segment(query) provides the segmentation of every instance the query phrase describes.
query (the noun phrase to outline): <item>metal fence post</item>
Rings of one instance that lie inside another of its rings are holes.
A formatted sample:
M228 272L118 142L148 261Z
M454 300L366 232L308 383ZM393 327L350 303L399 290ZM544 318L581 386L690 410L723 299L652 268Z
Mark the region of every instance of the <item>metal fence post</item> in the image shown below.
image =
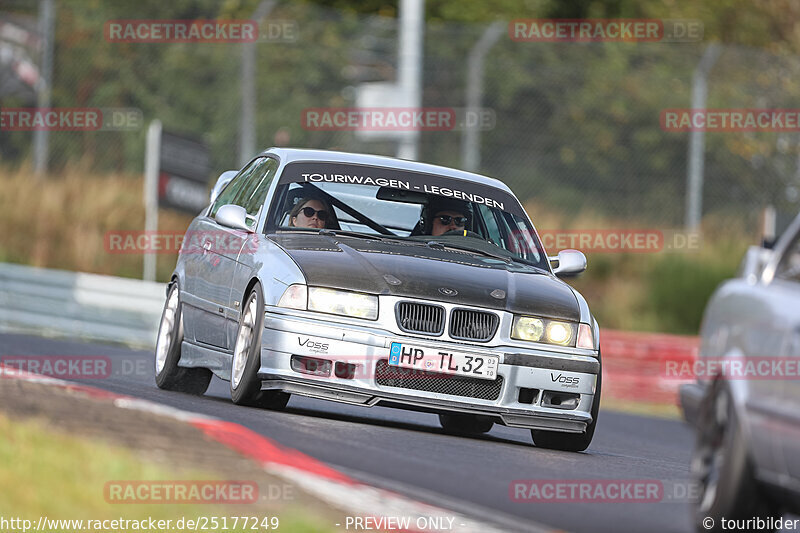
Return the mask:
M417 109L421 106L422 65L423 61L423 43L425 27L424 16L424 0L401 0L399 11L400 26L398 68L398 85L404 97L404 103L412 108ZM418 157L419 131L415 130L400 138L396 157L415 161Z
M43 40L41 66L41 75L37 89L37 108L49 108L53 83L52 76L53 62L55 7L53 0L40 0L40 7L39 30ZM34 173L37 178L41 179L47 171L49 146L48 145L48 137L49 133L45 127L34 131L33 142L33 153Z
M254 156L257 150L256 143L256 67L256 48L257 42L246 42L242 44L241 73L241 112L239 158L239 165L243 166ZM268 16L276 5L276 0L262 0L252 15L252 19L259 22L261 18Z
M467 117L471 114L478 114L482 105L484 66L484 59L489 50L497 41L503 33L506 26L502 21L496 21L486 28L478 41L470 51L468 59L468 69L466 93ZM480 163L480 133L479 124L466 121L461 144L461 160L463 169L472 172L478 172Z
M150 123L147 134L145 161L145 174L143 195L145 210L145 232L149 235L158 230L158 184L160 161L162 123L156 119ZM157 257L153 251L144 252L143 281L155 281L156 273L156 263Z
M704 159L704 132L692 130L689 137L688 162L686 201L685 226L687 231L696 231L699 226L702 214L702 202ZM692 95L692 111L705 109L708 92L707 81L711 69L723 50L717 43L712 43L706 49L693 74Z

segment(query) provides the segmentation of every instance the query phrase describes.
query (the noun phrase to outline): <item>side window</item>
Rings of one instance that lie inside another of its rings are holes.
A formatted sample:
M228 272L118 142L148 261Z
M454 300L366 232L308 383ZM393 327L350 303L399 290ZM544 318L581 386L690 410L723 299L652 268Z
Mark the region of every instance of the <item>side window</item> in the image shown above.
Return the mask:
M524 221L510 214L492 209L484 205L479 205L479 209L488 231L488 239L497 246L527 259L531 259L537 255L532 251L528 241L530 238L530 231L527 227Z
M219 195L212 206L209 215L212 219L214 217L221 206L235 203L235 199L244 186L248 183L248 179L259 166L264 163L264 158L253 161L240 172L223 190Z
M244 187L238 193L234 203L245 208L248 215L255 217L259 213L278 168L278 162L271 158L267 158L264 164L258 166L252 174L252 177Z
M524 219L506 212L502 212L502 218L505 223L504 226L509 236L509 249L521 257L535 262L539 259L539 255L533 247L533 241L534 239L532 229L528 227Z
M502 213L500 217L500 224L502 224L502 231L507 237L509 251L527 259L527 255L525 252L525 247L523 243L524 235L521 235L512 216L507 213Z
M800 282L800 233L790 245L781 259L777 267L775 277L782 279L796 282Z
M508 248L501 232L494 215L489 207L482 204L478 204L478 208L485 224L488 232L487 238L496 245L506 249Z

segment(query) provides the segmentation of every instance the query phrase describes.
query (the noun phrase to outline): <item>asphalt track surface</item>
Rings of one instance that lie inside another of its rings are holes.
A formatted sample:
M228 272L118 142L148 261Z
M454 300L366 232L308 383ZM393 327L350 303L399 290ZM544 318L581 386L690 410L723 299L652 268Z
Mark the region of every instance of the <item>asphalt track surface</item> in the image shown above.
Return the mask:
M199 397L159 390L154 383L152 353L122 347L14 334L0 334L0 356L65 356L86 355L111 357L113 371L111 377L81 381L88 385L241 424L285 446L292 447L333 466L358 479L399 492L430 503L493 522L509 530L526 530L536 524L573 532L691 532L689 503L673 499L679 492L666 491L659 503L599 503L595 502L537 503L512 501L508 487L515 479L571 481L601 478L612 480L661 480L667 486L686 483L693 438L689 428L682 422L602 411L592 446L582 454L534 448L529 431L496 425L488 434L474 438L445 435L435 415L380 407L367 408L292 396L285 411L279 412L236 406L230 402L228 382L215 378L205 396Z

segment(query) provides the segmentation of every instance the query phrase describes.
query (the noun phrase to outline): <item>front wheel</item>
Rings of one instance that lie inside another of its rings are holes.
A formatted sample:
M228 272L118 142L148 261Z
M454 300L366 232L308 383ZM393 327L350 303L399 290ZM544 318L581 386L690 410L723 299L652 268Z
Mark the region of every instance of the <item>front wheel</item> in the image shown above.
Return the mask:
M722 531L722 518L732 520L775 517L780 517L780 511L755 478L753 466L740 423L736 415L732 396L724 381L718 379L709 386L708 392L701 405L697 427L697 440L690 469L692 479L699 488L700 496L694 508L693 518L696 531Z
M261 391L261 381L258 376L261 360L261 345L264 317L264 307L260 284L256 283L245 298L245 304L242 309L234 351L231 373L230 388L231 398L234 404L261 407L278 410L285 407L289 398L289 394L279 391Z
M155 352L155 380L158 387L162 389L198 395L204 394L210 383L212 375L210 370L203 368L186 368L177 366L181 355L181 344L183 340L183 323L178 282L174 282L170 286L160 323Z

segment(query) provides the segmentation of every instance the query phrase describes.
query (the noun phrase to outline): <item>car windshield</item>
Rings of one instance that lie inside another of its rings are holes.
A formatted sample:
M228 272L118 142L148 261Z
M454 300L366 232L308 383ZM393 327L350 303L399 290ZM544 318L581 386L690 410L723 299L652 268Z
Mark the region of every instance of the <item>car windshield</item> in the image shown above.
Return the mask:
M516 198L505 190L467 180L390 168L337 163L311 162L295 162L285 166L268 217L267 231L318 232L322 230L359 237L405 241L411 244L441 246L493 257L499 261L523 263L547 270L545 253L530 221Z

